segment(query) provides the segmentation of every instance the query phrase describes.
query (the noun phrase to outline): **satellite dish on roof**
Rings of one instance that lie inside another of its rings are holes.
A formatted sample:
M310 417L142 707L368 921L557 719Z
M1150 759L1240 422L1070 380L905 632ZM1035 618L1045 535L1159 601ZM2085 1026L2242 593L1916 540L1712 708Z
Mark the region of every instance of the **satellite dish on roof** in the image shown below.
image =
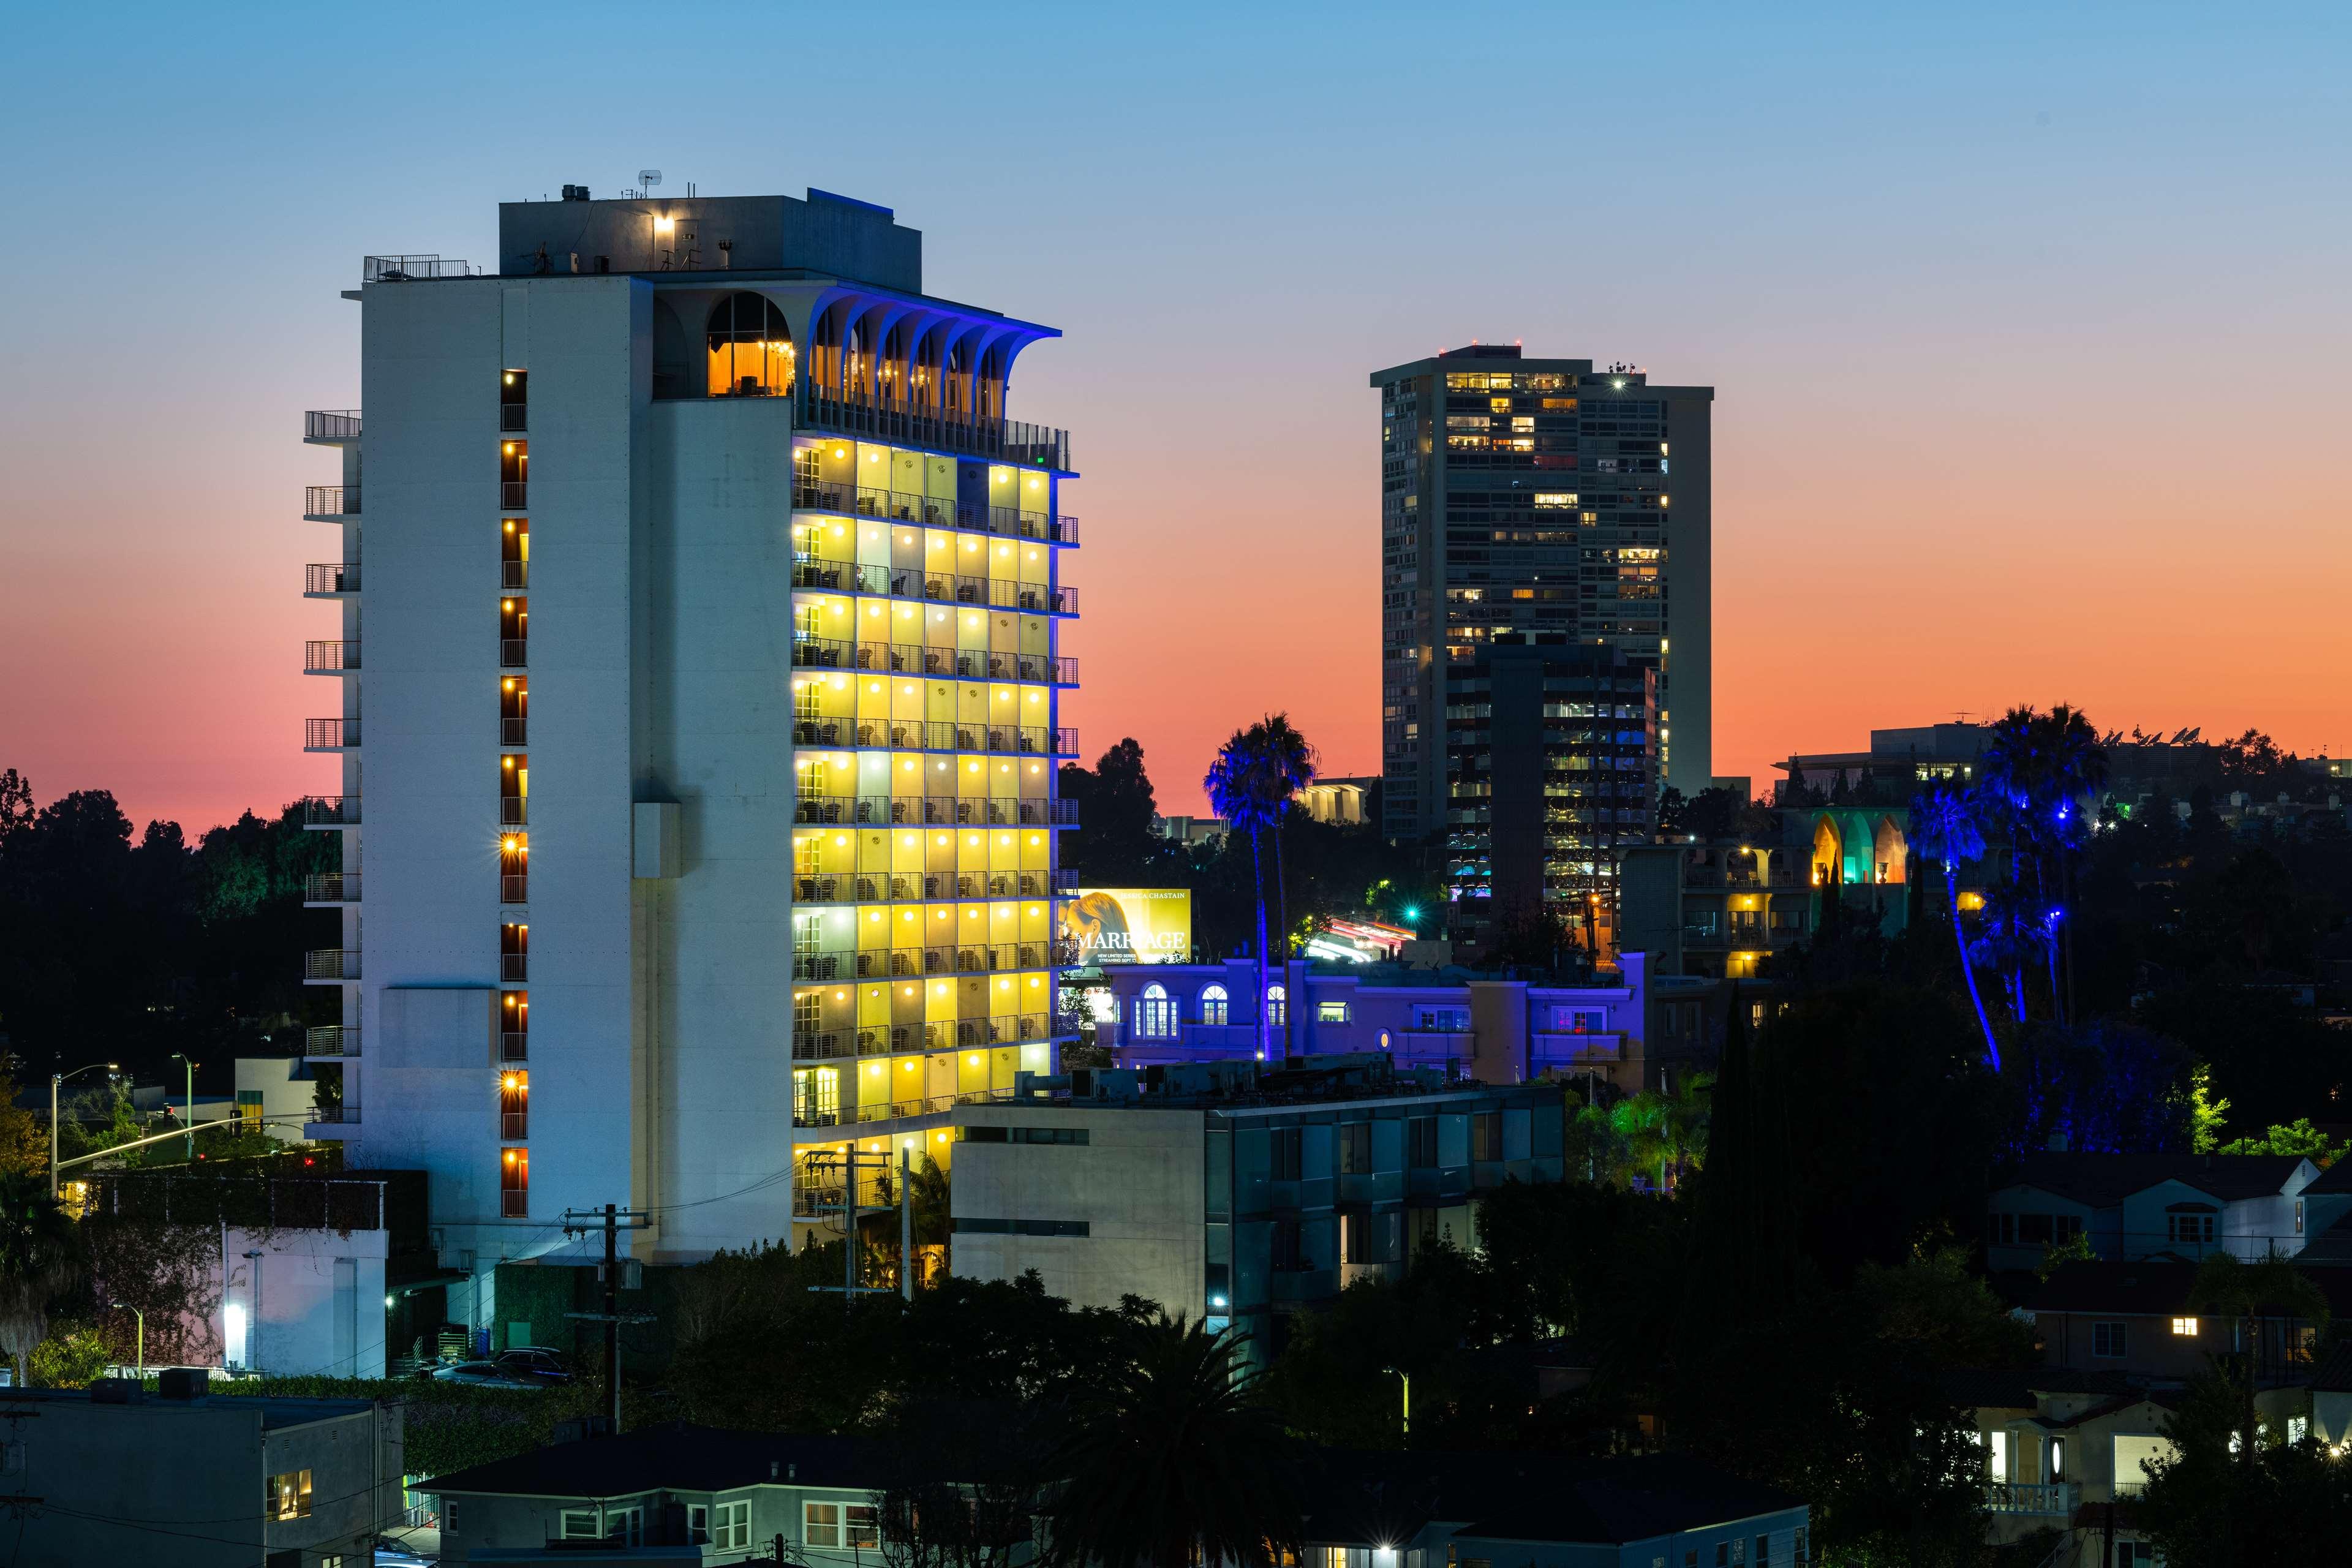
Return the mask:
M648 190L662 184L662 173L657 169L645 169L640 171L639 178L641 186Z

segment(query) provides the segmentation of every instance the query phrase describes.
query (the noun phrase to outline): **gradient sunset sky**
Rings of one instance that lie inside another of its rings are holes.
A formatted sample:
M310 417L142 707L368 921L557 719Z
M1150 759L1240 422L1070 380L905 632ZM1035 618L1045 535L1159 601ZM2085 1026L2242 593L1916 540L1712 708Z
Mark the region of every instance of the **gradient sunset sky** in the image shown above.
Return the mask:
M17 13L0 67L0 133L13 173L0 353L0 764L26 772L38 796L110 787L131 816L205 826L337 784L334 759L301 754L299 719L337 710L330 682L299 675L302 638L336 636L330 607L299 598L301 563L332 556L337 531L299 521L299 487L338 479L333 452L299 445L300 410L356 404L362 255L415 250L495 261L496 204L583 183L606 197L652 165L675 195L839 192L886 205L924 233L929 290L1064 329L1021 361L1011 412L1074 432L1084 689L1066 712L1092 752L1134 734L1170 810L1200 810L1198 779L1217 740L1265 710L1287 709L1337 773L1378 772L1378 407L1367 373L1478 337L1716 386L1716 771L1755 775L1792 750L1859 747L1870 728L2069 700L2104 727L2263 729L2305 753L2347 747L2347 282L2352 279L2352 10L2336 7L1428 5L54 6Z

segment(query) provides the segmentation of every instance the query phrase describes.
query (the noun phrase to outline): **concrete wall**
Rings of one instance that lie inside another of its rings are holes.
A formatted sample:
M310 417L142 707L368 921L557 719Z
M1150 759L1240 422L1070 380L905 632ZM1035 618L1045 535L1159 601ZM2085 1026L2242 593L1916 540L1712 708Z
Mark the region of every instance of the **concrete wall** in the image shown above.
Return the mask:
M219 1306L213 1321L224 1363L274 1374L375 1378L384 1376L386 1355L384 1296L389 1233L282 1228L256 1232L231 1227L225 1231L216 1283Z
M1087 1146L961 1142L955 1145L950 1199L955 1218L1084 1220L1091 1232L1084 1237L955 1233L950 1252L954 1272L972 1279L1009 1280L1035 1268L1049 1292L1082 1306L1115 1307L1130 1291L1177 1311L1199 1312L1203 1295L1203 1112L1186 1110L1028 1110L982 1106L958 1109L958 1126L1083 1128L1090 1138Z

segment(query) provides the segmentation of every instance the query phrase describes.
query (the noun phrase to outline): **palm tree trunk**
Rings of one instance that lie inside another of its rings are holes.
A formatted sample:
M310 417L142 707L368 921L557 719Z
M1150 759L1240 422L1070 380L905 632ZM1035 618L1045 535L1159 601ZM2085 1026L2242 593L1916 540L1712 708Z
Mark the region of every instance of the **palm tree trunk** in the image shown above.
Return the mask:
M1985 1040L1988 1062L1997 1073L2001 1065L1998 1046L1981 999L1968 952L1965 932L1960 921L1957 898L1957 874L1955 866L1948 860L1945 864L1948 890L1948 904L1954 925L1958 956L1969 993Z
M1286 898L1286 879L1282 832L1282 816L1286 811L1287 801L1276 803L1273 828L1276 853L1279 923L1278 928L1282 933L1284 946L1283 969L1286 978L1289 928L1287 919Z
M1253 851L1254 881L1256 897L1257 931L1256 953L1256 1015L1260 1037L1259 1058L1265 1060L1272 1060L1268 1053L1271 1043L1266 954L1266 914L1263 890L1263 879L1259 829L1254 824L1251 830Z

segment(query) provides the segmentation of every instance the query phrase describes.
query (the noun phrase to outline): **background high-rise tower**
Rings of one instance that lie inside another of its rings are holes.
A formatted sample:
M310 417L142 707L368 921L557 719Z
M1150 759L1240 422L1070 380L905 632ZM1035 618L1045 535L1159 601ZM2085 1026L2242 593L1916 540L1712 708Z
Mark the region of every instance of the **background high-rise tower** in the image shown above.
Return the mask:
M1545 789L1557 832L1545 858L1594 866L1589 876L1546 873L1544 895L1574 927L1583 924L1593 890L1608 895L1607 847L1623 837L1645 837L1652 818L1641 804L1571 784L1567 753L1521 768L1491 760L1490 664L1497 645L1616 649L1630 664L1655 667L1654 784L1693 795L1711 785L1710 387L1652 385L1644 373L1570 359L1529 359L1515 345L1475 345L1373 373L1370 384L1381 393L1381 458L1383 831L1414 843L1459 828L1482 826L1484 774L1560 770ZM1448 874L1458 900L1486 897L1493 879L1476 865L1493 847L1475 832L1457 834ZM1573 741L1618 752L1640 724L1632 719L1602 742L1596 731Z
M564 1208L618 1202L651 1215L639 1253L672 1259L788 1236L818 1217L792 1176L796 1160L847 1143L929 1150L950 1106L1054 1061L1056 759L1076 751L1057 708L1076 672L1058 642L1076 601L1059 569L1076 526L1057 507L1067 438L1004 417L1014 356L1055 331L921 294L920 237L877 206L831 196L594 200L568 187L563 201L503 205L498 264L487 272L432 258L371 258L362 288L363 415L313 416L310 437L343 447L345 482L305 509L342 527L341 559L311 570L310 592L342 601L343 637L310 659L343 672L341 712L309 736L344 753L343 795L310 803L310 822L343 836L343 874L316 892L343 910L341 949L310 956L310 977L341 991L340 1023L312 1031L316 1052L341 1064L342 1135L367 1163L425 1167L444 1255L472 1253L471 1268L553 1246Z

